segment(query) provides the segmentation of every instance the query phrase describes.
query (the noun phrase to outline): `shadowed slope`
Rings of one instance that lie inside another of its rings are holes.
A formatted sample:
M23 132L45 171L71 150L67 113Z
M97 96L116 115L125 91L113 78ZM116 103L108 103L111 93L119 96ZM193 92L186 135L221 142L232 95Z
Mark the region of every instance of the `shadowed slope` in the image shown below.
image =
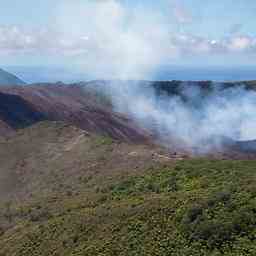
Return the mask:
M77 126L85 130L95 132L104 135L108 135L116 139L137 143L148 141L149 136L146 131L136 126L131 120L120 114L113 112L108 102L104 103L104 99L100 99L91 93L86 91L83 87L78 86L53 84L49 85L35 85L19 87L4 87L0 88L0 91L21 97L26 101L30 103L37 111L42 113L50 120L65 121Z
M18 96L4 93L0 93L0 134L7 134L14 129L24 128L25 127L33 124L39 121L41 121L45 119L45 117L42 113L38 111L30 104L22 98Z

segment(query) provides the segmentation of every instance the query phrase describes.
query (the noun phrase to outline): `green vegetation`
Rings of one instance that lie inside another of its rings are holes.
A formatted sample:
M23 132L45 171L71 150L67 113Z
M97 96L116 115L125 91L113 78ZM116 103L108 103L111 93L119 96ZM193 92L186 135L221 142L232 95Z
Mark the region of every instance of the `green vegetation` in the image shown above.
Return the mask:
M111 137L105 136L98 136L97 138L96 136L95 144L98 146L105 145L109 145L113 144L113 139Z
M6 219L7 227L1 227L0 238L0 255L80 255L136 255L140 256L147 255L213 256L222 255L256 255L256 161L239 161L199 159L195 160L183 160L171 165L165 165L161 164L135 173L131 170L124 175L106 173L103 181L96 176L79 178L84 187L66 194L58 194L45 197L39 196L28 202L15 206L9 203L2 206L2 218Z

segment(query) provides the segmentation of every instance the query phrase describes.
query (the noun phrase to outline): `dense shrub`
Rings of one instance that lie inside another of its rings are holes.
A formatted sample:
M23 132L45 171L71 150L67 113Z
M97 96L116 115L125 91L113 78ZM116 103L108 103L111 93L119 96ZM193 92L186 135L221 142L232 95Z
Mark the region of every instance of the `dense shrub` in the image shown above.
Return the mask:
M103 255L176 256L225 256L255 255L256 247L256 192L255 188L256 180L256 161L212 161L199 159L182 161L171 167L151 168L135 175L129 174L116 178L111 178L111 183L106 179L100 183L90 175L90 181L95 185L71 196L63 194L53 200L45 199L40 200L41 207L30 207L31 211L24 212L18 219L16 228L4 233L0 240L0 252L4 255L70 255L74 256L87 255ZM82 183L84 188L86 183Z

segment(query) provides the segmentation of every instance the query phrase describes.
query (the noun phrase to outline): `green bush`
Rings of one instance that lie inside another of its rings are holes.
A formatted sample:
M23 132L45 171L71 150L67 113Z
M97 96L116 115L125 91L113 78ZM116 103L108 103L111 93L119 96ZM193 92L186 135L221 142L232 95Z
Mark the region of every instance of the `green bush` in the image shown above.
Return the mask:
M39 203L34 202L32 206L23 209L32 209L17 216L12 214L12 220L15 226L2 235L0 241L0 252L4 255L65 255L79 256L112 255L169 256L254 256L256 249L256 161L225 161L201 159L180 161L170 167L164 167L160 166L136 173L130 173L98 180L90 176L91 187L81 181L82 188L86 187L86 191L80 191L69 196L64 193L56 196L53 200L42 198Z

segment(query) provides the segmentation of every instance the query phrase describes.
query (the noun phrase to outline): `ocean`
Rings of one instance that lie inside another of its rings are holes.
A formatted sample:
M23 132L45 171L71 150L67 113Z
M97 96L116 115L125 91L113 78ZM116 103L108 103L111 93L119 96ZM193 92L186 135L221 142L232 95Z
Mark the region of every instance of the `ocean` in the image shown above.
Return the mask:
M170 66L172 67L161 68L147 77L144 77L143 80L173 80L192 81L196 81L209 80L218 82L231 81L239 81L256 80L256 67L214 67L209 68L203 67L202 68L196 67L182 67ZM86 70L83 72L75 70L71 70L70 68L57 67L30 67L14 66L5 67L6 70L16 75L28 83L47 82L56 82L61 81L66 83L84 81L93 80L104 79L104 74L100 77L96 77L88 76Z

